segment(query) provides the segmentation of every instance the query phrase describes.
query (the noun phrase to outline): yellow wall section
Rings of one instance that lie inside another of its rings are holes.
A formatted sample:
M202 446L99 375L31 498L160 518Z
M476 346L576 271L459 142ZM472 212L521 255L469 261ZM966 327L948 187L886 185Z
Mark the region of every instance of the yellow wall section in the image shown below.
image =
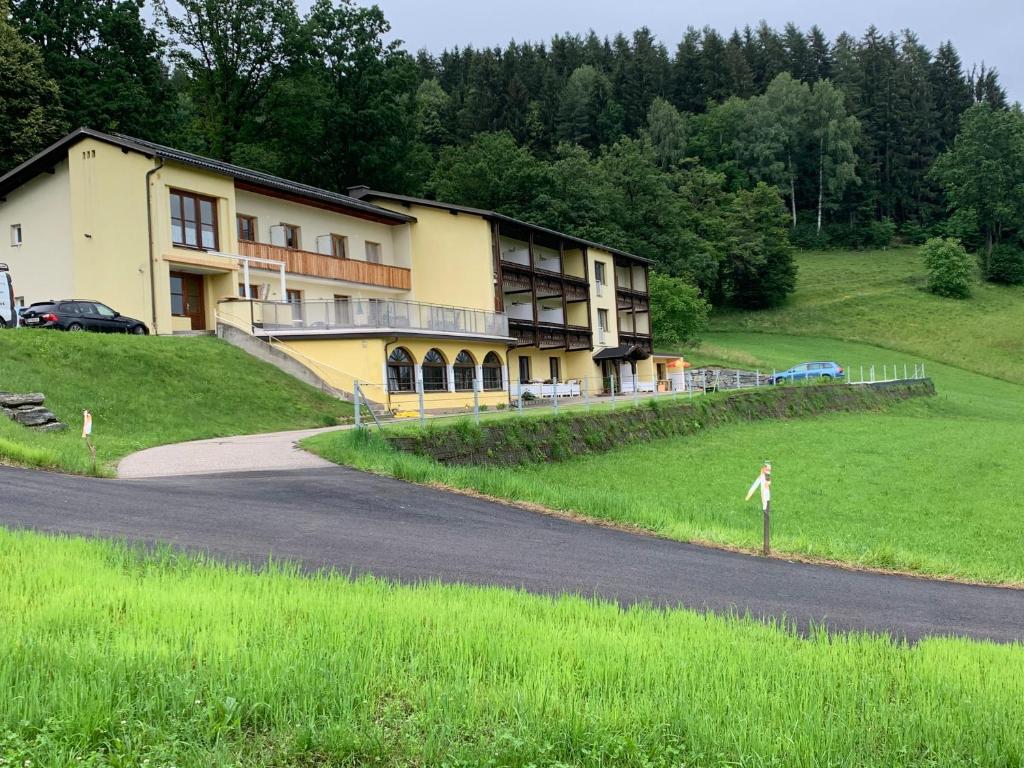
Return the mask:
M500 345L454 340L444 342L414 338L402 338L397 341L378 339L342 339L286 340L273 346L291 355L312 369L331 385L345 392L353 392L354 380L359 379L364 397L375 403L384 404L388 402L388 395L382 386L386 356L397 347L406 347L418 365L431 348L438 348L450 365L461 350L468 350L479 366L488 352L495 352L504 364L506 352ZM473 395L471 391L445 392L424 392L424 407L430 410L458 409L473 406ZM416 410L418 406L418 394L414 393L390 393L390 403L393 410ZM481 391L479 400L482 405L494 406L508 402L507 392L501 391Z
M593 333L594 352L606 347L614 347L618 345L618 323L614 277L614 259L612 254L591 246L588 250L588 270L590 286L591 304L591 325ZM605 269L605 283L602 296L598 297L595 276L596 271L595 262L603 262ZM600 335L598 317L598 309L606 309L608 314L608 327L603 344L599 342Z
M333 234L341 235L347 238L348 258L366 261L366 242L381 243L382 263L405 267L411 266L407 238L394 238L394 231L402 226L391 226L243 190L236 190L235 195L237 213L257 217L258 242L271 243L271 227L284 223L300 226L300 250L330 254L329 239L325 239L322 250L318 245L318 237Z
M75 264L74 277L74 297L101 300L123 314L141 320L153 329L149 266L146 203L146 173L153 163L137 153L123 153L120 148L88 138L69 148L72 210L72 243Z
M72 243L70 178L68 162L62 162L56 166L54 174L43 173L7 195L6 201L0 203L0 261L9 265L16 297L23 297L26 304L52 299L74 298L74 267ZM11 227L18 224L22 227L23 245L11 248Z
M445 210L422 205L413 205L408 208L386 200L375 200L376 204L417 217L417 222L408 226L412 256L412 299L419 302L474 308L493 312L495 307L495 294L492 243L490 224L480 216L464 213L454 215Z

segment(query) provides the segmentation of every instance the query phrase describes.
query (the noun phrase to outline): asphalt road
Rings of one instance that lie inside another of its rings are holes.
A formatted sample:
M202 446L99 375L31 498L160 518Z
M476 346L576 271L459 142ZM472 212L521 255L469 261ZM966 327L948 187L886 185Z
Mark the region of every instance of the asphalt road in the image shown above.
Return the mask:
M332 567L347 573L371 573L408 582L428 580L509 586L549 595L567 592L613 599L625 605L640 602L786 619L804 628L813 622L837 630L885 631L913 641L927 635L955 635L1004 641L1024 641L1024 591L972 586L769 560L646 537L575 522L336 467L326 468L136 480L100 480L0 467L0 523L8 527L165 543L210 553L223 559L261 564L272 554L275 559L299 561L309 568Z

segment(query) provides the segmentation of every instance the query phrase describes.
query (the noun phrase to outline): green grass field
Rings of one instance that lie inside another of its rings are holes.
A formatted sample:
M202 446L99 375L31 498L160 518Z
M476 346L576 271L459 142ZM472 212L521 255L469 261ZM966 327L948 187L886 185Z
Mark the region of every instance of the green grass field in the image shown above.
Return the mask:
M867 766L1015 766L1024 761L1024 653L1019 647L936 639L910 647L863 635L798 637L789 631L752 621L638 607L629 609L572 597L544 598L507 590L430 585L399 587L379 581L226 568L163 552L148 558L110 544L0 531L0 728L0 764L7 766L146 766L157 768L328 766Z
M23 330L0 332L0 390L19 392L41 391L47 396L46 406L70 426L64 433L35 433L0 416L0 461L78 473L91 473L91 457L81 437L81 414L86 408L94 414L94 435L100 474L109 473L112 463L128 453L156 445L192 439L326 425L352 413L351 405L329 397L216 338L139 337Z
M435 482L644 528L672 538L756 549L762 532L759 509L742 499L763 458L773 460L775 500L773 544L777 551L868 566L991 582L1024 584L1024 520L1017 509L1017 468L1024 463L1024 386L928 361L925 370L934 379L940 395L930 401L905 403L882 413L838 415L810 420L732 425L694 437L658 441L565 461L512 469L443 466L419 457L398 454L376 441L356 445L354 435L323 435L308 442L314 450L333 460L419 482ZM915 355L838 339L781 333L808 330L802 318L829 292L824 286L846 273L828 262L842 257L835 253L802 257L800 279L818 287L814 292L801 288L790 308L743 317L762 319L778 332L718 331L708 333L699 354L763 370L782 369L802 360L831 359L841 363L857 378L861 365L912 370L934 347L905 340ZM960 305L922 294L907 280L895 280L888 260L894 255L909 270L913 263L908 251L845 255L869 272L871 263L913 302ZM875 323L882 333L900 337L903 320L887 314ZM1022 362L1006 351L992 366L1009 372ZM1020 294L1017 313L1024 319L1024 293ZM717 318L716 327L724 327L729 316Z
M797 258L799 269L796 291L784 308L769 311L717 313L712 320L712 331L749 331L830 337L883 347L1018 383L1024 384L1024 287L1008 287L977 283L972 299L961 301L937 297L924 290L925 274L917 247L883 251L802 253Z

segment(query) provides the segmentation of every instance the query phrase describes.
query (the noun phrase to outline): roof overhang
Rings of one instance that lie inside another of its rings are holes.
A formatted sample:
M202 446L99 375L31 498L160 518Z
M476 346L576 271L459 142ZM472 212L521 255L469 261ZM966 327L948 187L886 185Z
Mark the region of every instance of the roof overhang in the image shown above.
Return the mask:
M644 360L652 356L640 347L636 345L625 344L614 347L609 347L601 350L593 355L593 361L612 360L624 360L633 361Z
M340 213L391 225L415 222L415 217L393 211L351 196L314 187L140 139L118 134L109 134L80 127L0 177L0 199L40 174L52 170L67 157L69 148L86 139L91 139L121 148L123 152L134 152L147 157L186 165L233 178L239 188L247 188L300 203L328 209Z
M372 199L387 200L399 203L407 207L417 205L445 210L455 214L462 213L479 216L488 220L506 223L549 235L585 247L591 247L603 250L613 255L647 265L654 265L653 261L611 246L553 230L546 227L517 219L494 211L436 201L374 190L365 186L349 187L349 195L359 199Z

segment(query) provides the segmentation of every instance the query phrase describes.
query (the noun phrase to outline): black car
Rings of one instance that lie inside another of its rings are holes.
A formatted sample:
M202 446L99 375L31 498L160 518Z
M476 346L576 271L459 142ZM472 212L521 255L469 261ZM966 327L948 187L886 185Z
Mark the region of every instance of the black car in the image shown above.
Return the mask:
M69 331L88 331L112 333L129 333L137 335L148 335L148 328L144 323L136 319L124 316L102 303L88 300L69 300L33 303L21 313L21 324L25 327L53 328Z

